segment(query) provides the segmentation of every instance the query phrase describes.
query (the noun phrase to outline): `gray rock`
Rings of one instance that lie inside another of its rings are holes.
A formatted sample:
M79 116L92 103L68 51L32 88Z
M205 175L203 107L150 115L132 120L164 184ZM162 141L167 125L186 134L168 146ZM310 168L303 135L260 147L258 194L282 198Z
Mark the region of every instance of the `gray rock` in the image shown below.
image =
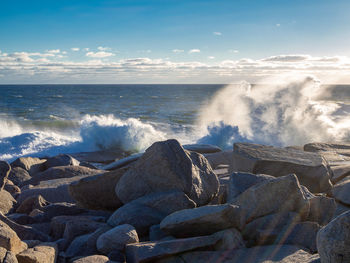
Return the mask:
M34 215L33 213L29 214L38 222L46 222L50 221L53 217L66 215L77 215L82 213L86 211L85 210L78 207L74 204L68 203L53 203L55 204L50 204L46 206L45 206L41 209L42 213L37 214L39 215Z
M160 229L160 225L158 224L150 227L149 234L149 240L152 241L162 240L163 239L169 237L169 235L170 234L166 233Z
M111 261L109 261L109 258L103 255L93 255L85 257L84 257L77 259L71 262L74 263L111 263Z
M6 183L8 177L11 170L11 166L5 161L0 161L0 191L3 190Z
M310 205L310 209L308 219L308 221L311 221L319 223L321 225L325 225L329 223L332 219L337 207L335 200L333 198L329 198L324 196L316 196L314 197L309 199Z
M345 177L345 178L336 184L334 186L332 190L332 194L336 200L342 202L343 204L350 205L350 177Z
M12 168L19 167L23 168L25 170L32 176L44 170L45 168L46 167L42 164L47 161L45 160L47 159L43 159L28 157L21 157L12 162L11 165Z
M62 166L79 166L80 162L71 156L67 154L61 154L56 156L47 158L46 162L44 163L45 169L48 169L53 167Z
M208 161L213 169L215 169L220 165L225 165L232 166L232 150L227 150L223 151L214 153L210 153L204 154L205 157Z
M0 258L1 262L6 263L18 263L18 261L16 257L15 253L11 252L12 251L7 251L5 255L4 253L4 257Z
M87 241L91 235L92 234L87 234L76 237L71 243L65 252L65 257L68 258L73 258L79 256L87 256L95 254L96 252L97 251L92 248L89 248L87 245Z
M58 252L57 245L54 243L42 243L32 248L30 248L16 255L17 258L19 263L35 262L36 263L55 263L56 261L57 256Z
M276 178L270 175L256 174L237 172L233 172L229 177L227 202L232 202L235 198L246 190L250 187L258 183Z
M12 213L12 214L7 215L8 218L13 221L17 223L22 225L26 225L35 223L35 220L31 217L25 214Z
M333 219L345 212L349 211L350 209L350 207L345 205L338 202L336 202L336 209L335 211L332 219Z
M101 167L101 169L106 170L112 170L119 169L123 167L125 167L133 163L139 159L143 154L144 153L137 153L129 156L115 161L106 165Z
M184 150L177 140L168 140L161 142L157 142L147 149L140 159L126 172L116 185L116 191L117 195L123 203L127 203L138 198L156 191L160 191L177 190L182 191L198 205L204 205L208 203L214 198L218 191L219 185L217 176L213 172L207 160L200 154Z
M234 146L232 169L232 171L249 172L256 174L267 174L277 177L286 175L292 173L296 174L301 184L307 187L312 192L326 192L330 190L332 186L330 179L330 174L326 162L321 155L314 153L268 146L244 143L236 143Z
M13 168L12 168L8 177L14 184L18 186L22 186L22 184L26 181L31 179L31 177L28 172L24 169L20 167L15 167Z
M119 180L127 170L127 168L121 168L113 171L84 178L76 182L73 182L69 187L69 192L72 197L76 200L78 205L84 208L90 209L101 210L115 210L123 205L117 196L115 192L115 186Z
M348 143L323 143L310 143L305 145L304 146L304 151L313 152L321 152L328 151L347 156L350 156L350 144Z
M148 195L135 200L127 204L116 210L108 220L108 224L115 226L123 224L129 224L135 227L139 235L142 236L147 235L150 226L157 224L166 216L176 211L189 208L194 208L196 204L182 192L178 191L169 191L167 192L159 192Z
M203 154L208 153L213 153L220 152L223 150L219 147L214 145L204 144L185 144L187 145L183 145L183 148L189 151L191 151Z
M45 206L49 205L49 201L48 203L41 195L33 195L35 196L31 196L26 199L20 204L16 210L16 213L20 213L29 214L35 209L41 209Z
M21 189L18 186L14 185L12 181L8 179L7 180L7 181L4 187L4 191L5 190L11 194L11 195L16 196L21 193Z
M160 224L160 229L169 234L176 237L190 237L202 235L208 235L226 229L234 227L239 229L243 228L245 221L244 217L245 213L240 207L228 204L222 205L213 205L203 206L198 208L181 210L173 213L163 219Z
M15 231L14 231L6 224L4 222L0 222L0 247L5 248L5 249L13 252L16 254L26 249L27 245L23 242L22 242L18 236Z
M288 175L265 181L257 184L249 188L233 200L232 204L243 207L246 212L246 222L249 222L256 218L264 216L269 214L281 212L298 212L303 218L307 218L309 211L309 207L310 205L308 200L304 195L297 178L294 174Z
M130 225L126 224L122 225L120 225L102 234L97 240L96 244L97 250L106 255L115 250L122 251L124 251L127 244L138 243L139 239L136 231L134 227Z
M317 246L320 257L322 263L337 263L350 262L350 212L346 212L334 219L327 225L320 230L317 235Z
M332 183L335 184L342 180L343 179L348 176L350 176L350 164L345 164L347 165L341 165L331 166L330 168L333 174L332 178L331 179Z
M4 214L7 214L13 207L16 203L16 201L12 196L10 193L5 190L0 190L0 212Z

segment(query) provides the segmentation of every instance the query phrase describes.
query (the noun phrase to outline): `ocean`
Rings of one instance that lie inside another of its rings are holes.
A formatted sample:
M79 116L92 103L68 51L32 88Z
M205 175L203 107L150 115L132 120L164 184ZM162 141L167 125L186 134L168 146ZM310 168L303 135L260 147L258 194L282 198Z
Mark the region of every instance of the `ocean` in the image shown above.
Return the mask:
M224 148L231 148L233 143L239 141L252 142L279 146L298 145L313 141L350 141L350 85L322 85L312 78L303 78L280 84L251 85L247 82L231 85L95 85L0 85L0 159L11 160L21 156L50 156L62 153L84 152L118 148L131 152L142 152L155 141L176 138L183 144L194 143L214 144Z

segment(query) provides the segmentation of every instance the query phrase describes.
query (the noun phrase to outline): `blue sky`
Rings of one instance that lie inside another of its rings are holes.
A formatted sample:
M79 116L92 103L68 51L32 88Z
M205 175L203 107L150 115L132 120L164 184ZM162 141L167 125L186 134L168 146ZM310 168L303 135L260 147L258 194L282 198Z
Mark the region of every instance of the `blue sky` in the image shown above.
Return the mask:
M89 83L93 82L116 83L139 83L206 82L217 83L234 82L245 79L251 81L287 71L296 71L307 74L313 74L328 82L347 82L350 52L350 1L310 0L279 1L275 0L266 1L202 0L96 1L89 0L81 1L64 0L56 1L2 1L0 11L0 83Z

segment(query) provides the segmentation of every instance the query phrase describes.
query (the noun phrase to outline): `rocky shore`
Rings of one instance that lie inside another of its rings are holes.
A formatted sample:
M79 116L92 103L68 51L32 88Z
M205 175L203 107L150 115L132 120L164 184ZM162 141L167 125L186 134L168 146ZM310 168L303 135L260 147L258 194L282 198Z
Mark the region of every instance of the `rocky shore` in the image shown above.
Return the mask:
M301 147L280 148L246 143L235 143L232 150L224 151L212 145L181 145L175 139L155 143L142 154L128 156L119 152L82 153L70 155L64 154L47 158L21 157L10 164L0 160L0 262L13 263L35 263L72 262L76 263L129 262L187 263L192 262L301 262L350 262L350 144L311 143Z

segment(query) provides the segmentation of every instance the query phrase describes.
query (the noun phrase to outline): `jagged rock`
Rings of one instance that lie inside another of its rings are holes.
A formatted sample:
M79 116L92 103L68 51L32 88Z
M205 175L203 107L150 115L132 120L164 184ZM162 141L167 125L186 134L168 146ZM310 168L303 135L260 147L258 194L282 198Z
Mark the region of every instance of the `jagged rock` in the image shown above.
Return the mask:
M42 243L32 248L30 248L16 255L17 259L19 263L55 263L56 261L57 256L58 252L57 245L54 243Z
M350 205L350 177L345 177L344 179L335 184L332 190L332 193L335 199L338 201L342 202L343 204Z
M350 144L342 143L343 144L329 143L311 143L304 145L304 151L313 152L325 152L323 151L335 152L335 153L347 156L350 156Z
M330 190L332 186L330 179L330 174L326 162L321 155L314 153L268 146L244 143L236 143L234 145L232 171L249 172L256 174L267 174L277 177L286 175L291 173L296 174L301 184L307 187L312 192L326 192Z
M154 262L159 259L170 256L176 254L197 249L211 247L218 245L218 249L224 248L218 244L224 241L228 246L228 242L229 243L230 249L238 248L242 248L243 242L241 238L232 237L230 238L226 235L236 235L239 231L233 232L229 229L230 230L226 230L218 232L209 236L204 236L188 238L154 242L145 242L137 243L126 245L126 257L128 263L141 262ZM238 242L233 244L232 241ZM231 239L231 243L227 241Z
M227 202L231 202L238 196L250 187L258 183L260 183L264 181L274 179L275 177L269 175L257 174L246 173L238 172L233 172L229 177Z
M41 195L33 195L35 196L31 196L26 199L20 204L16 210L16 213L30 214L34 209L41 209L45 206L49 205L49 201L48 203Z
M269 214L281 212L298 212L303 218L307 218L309 211L309 207L310 205L301 188L297 178L294 174L288 175L261 182L249 188L233 200L232 204L243 207L246 212L246 222L249 222L256 218L264 216Z
M308 221L311 221L319 223L321 225L325 225L329 223L332 219L337 207L335 200L333 198L329 198L324 196L316 196L312 198L309 198L310 206L309 216L308 217Z
M112 261L109 261L109 258L103 255L91 255L93 256L82 257L71 262L74 263L108 263Z
M0 248L1 252L0 257L0 262L5 263L18 263L18 261L15 254L14 253L10 251L6 251L6 249L2 248Z
M21 240L18 236L15 231L12 230L10 226L9 226L3 222L0 222L0 247L5 248L5 249L13 252L16 254L26 249L27 249L27 245L23 242Z
M327 263L325 262L333 263L337 263L350 262L350 211L344 213L340 215L329 223L320 230L317 235L317 247L322 263Z
M61 154L56 156L47 158L46 162L44 164L45 168L48 169L53 167L62 166L79 166L80 162L71 156L67 154Z
M127 170L127 168L121 168L113 171L84 178L76 182L72 183L69 187L69 191L72 197L76 200L78 205L84 208L90 209L101 210L115 210L123 205L117 196L115 192L115 186L119 180Z
M85 167L81 166L58 166L56 167L51 167L44 171L39 173L34 176L29 180L25 181L22 185L28 184L35 185L39 184L41 181L45 181L64 178L71 178L76 176L89 175L95 175L103 172L102 170L98 170Z
M12 168L8 177L15 185L20 186L26 181L31 179L31 177L28 172L24 169L20 167L15 167L13 168Z
M11 195L15 196L21 193L21 189L18 186L14 185L14 184L11 180L7 179L7 181L4 187L4 191L5 190L11 194Z
M189 237L212 234L218 231L234 227L240 229L244 228L245 218L241 215L245 215L245 214L240 207L228 204L222 205L210 205L192 209L186 209L175 212L169 215L162 220L160 224L160 229L169 234L176 237Z
M14 204L16 204L16 201L10 193L5 190L0 190L0 211L1 213L6 214L13 208Z
M129 224L135 227L139 236L147 235L150 226L157 224L166 216L176 211L188 208L195 208L195 203L182 192L178 191L169 191L167 192L159 192L144 196L129 203L116 210L108 220L108 224L115 226L123 224Z
M333 175L331 179L332 183L335 184L342 180L343 179L348 176L350 176L350 165L348 164L344 165L331 166L330 168L332 171Z
M6 183L8 177L11 170L11 166L5 161L0 161L0 191L3 190Z
M139 239L136 231L134 227L130 225L126 224L122 225L120 225L106 232L99 236L96 243L97 250L102 253L106 255L115 250L122 251L124 251L125 247L127 244L138 243Z
M205 157L208 161L213 169L215 169L220 165L225 165L232 166L232 150L227 150L223 151L214 153L210 153L204 154Z
M218 191L219 185L217 176L213 172L207 160L200 154L184 150L176 140L169 140L161 142L157 142L147 149L145 153L140 158L123 176L116 185L116 191L117 195L123 203L127 203L138 198L156 191L160 191L177 190L182 191L198 205L204 205L208 203L214 198Z
M183 148L189 151L191 151L203 154L208 153L213 153L220 152L223 150L219 147L214 145L204 144L186 144L188 145L183 145Z
M12 162L11 165L12 168L19 167L23 168L25 170L32 176L44 170L45 168L46 167L42 164L47 161L45 160L47 159L43 159L28 157L21 157Z

